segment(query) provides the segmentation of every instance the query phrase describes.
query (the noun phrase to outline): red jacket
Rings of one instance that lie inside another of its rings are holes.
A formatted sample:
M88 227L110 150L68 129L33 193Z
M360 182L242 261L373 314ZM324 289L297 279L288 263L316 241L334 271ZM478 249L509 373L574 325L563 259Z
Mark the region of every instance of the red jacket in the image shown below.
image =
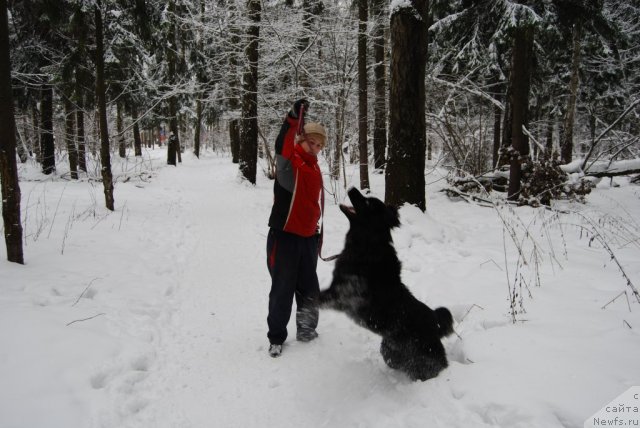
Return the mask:
M295 143L295 134L298 127L299 120L288 116L282 126L276 142L275 152L276 162L276 177L274 185L274 202L269 220L268 226L304 237L310 237L318 232L318 225L321 215L321 193L323 188L321 171L318 165L316 156L306 153L300 145Z

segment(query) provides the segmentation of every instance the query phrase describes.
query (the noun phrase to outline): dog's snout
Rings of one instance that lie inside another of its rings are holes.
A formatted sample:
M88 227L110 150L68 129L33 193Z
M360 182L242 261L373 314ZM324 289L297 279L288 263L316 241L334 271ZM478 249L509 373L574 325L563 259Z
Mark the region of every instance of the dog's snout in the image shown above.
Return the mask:
M353 187L348 191L348 196L354 207L358 208L357 207L358 204L362 204L364 202L365 198L362 194L357 188Z

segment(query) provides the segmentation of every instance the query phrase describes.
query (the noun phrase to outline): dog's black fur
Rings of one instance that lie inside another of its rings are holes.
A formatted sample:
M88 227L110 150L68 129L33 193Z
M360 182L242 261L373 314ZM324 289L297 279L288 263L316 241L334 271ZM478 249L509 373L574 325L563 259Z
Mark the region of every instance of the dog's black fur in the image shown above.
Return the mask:
M415 298L401 281L401 265L393 245L391 230L400 225L398 211L375 198L363 196L357 189L353 188L347 192L354 208L341 205L341 209L350 221L350 228L346 236L345 247L336 262L330 287L320 293L320 307L344 312L358 324L383 337L380 350L384 360L389 367L403 371L413 380L424 380L434 377L448 365L445 351L440 339L453 332L453 319L448 309L442 307L433 310Z

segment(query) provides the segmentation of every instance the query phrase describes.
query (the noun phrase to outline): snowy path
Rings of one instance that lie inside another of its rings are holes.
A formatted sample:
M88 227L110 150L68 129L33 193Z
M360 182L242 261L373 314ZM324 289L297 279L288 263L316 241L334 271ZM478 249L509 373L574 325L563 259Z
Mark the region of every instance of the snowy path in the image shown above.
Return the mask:
M169 192L180 195L180 210L184 215L184 242L178 242L181 277L174 296L175 311L169 324L161 332L157 360L150 370L149 378L135 389L145 397L145 406L126 423L132 426L179 427L317 426L420 427L428 420L437 427L437 419L447 415L440 423L461 426L467 421L476 426L486 426L479 415L466 413L446 386L447 378L441 378L425 384L411 384L405 377L386 368L377 354L378 338L353 326L339 314L322 313L320 339L309 344L301 344L289 339L282 358L272 359L266 353L266 311L269 280L264 263L265 226L271 200L260 200L246 206L253 196L238 195L237 191L256 194L255 190L238 183L234 192L228 190L237 170L224 159L217 164L192 164L175 171L165 170L164 175L189 174L190 180L175 180L179 187L171 188L171 176L162 178ZM326 282L332 267L323 264L320 268ZM434 407L438 408L438 416L432 413Z
M595 327L577 331L567 320L566 308L561 302L570 301L577 291L551 287L537 297L544 302L543 312L528 315L540 321L529 329L510 324L504 312L502 272L487 260L500 260L502 249L491 245L492 239L475 238L471 245L467 236L499 236L500 226L493 221L475 222L477 206L456 206L460 220L448 219L448 202L434 203L428 216L406 208L402 227L394 238L405 267L403 277L423 300L448 303L459 320L474 304L482 305L458 328L465 340L454 337L446 341L451 366L430 382L415 383L384 365L378 352L379 338L358 327L339 313L321 312L318 340L305 345L288 339L282 358L272 359L266 353L266 314L269 280L264 260L266 222L271 202L271 182L263 179L256 188L238 182L236 166L223 159L209 159L163 170L156 183L172 195L179 195L174 235L176 268L166 271L176 284L170 298L171 316L165 324L160 323L155 358L146 368L148 376L132 389L125 389L132 412L118 424L135 427L374 427L502 427L545 428L578 426L603 399L587 392L596 378L605 391L618 391L624 369L634 365L631 355L618 356L620 369L593 373L605 356L593 350L606 346L601 338L615 334L621 342L632 332L611 326L611 317L589 301L579 310L589 312ZM347 224L335 205L327 208L326 255L340 249ZM321 288L329 283L333 264L319 262ZM546 343L548 330L566 338ZM576 337L574 345L559 350L558 343ZM477 291L466 286L467 278L475 278ZM622 382L632 384L634 375Z
M254 280L263 276L263 246L264 224L253 224L255 210L264 210L264 203L247 206L248 197L241 197L234 191L229 191L230 182L236 174L236 168L228 164L228 158L216 163L193 164L167 173L172 174L189 174L192 180L176 180L177 186L167 190L180 195L184 223L176 226L185 228L184 242L178 242L182 274L173 299L176 305L174 315L162 334L156 371L147 385L155 396L150 398L148 407L132 425L157 426L211 426L213 420L220 426L231 426L246 415L247 402L263 401L252 380L261 378L261 362L265 360L263 323L265 283ZM236 191L254 192L248 187L238 184Z

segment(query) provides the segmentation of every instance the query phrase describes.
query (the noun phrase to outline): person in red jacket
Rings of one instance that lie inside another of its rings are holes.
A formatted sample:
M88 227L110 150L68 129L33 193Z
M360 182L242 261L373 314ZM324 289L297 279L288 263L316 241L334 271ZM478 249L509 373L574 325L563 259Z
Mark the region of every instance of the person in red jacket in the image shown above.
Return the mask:
M274 187L274 201L269 220L270 229L267 240L267 263L272 282L269 297L268 327L269 353L272 357L280 356L283 344L288 336L287 327L291 314L294 295L296 302L296 340L306 342L317 338L319 284L316 271L318 254L319 226L321 215L321 201L323 189L321 172L316 157L326 143L326 132L323 126L317 123L305 124L301 135L297 135L300 123L309 107L308 101L302 99L295 102L283 123L275 144L276 172Z

